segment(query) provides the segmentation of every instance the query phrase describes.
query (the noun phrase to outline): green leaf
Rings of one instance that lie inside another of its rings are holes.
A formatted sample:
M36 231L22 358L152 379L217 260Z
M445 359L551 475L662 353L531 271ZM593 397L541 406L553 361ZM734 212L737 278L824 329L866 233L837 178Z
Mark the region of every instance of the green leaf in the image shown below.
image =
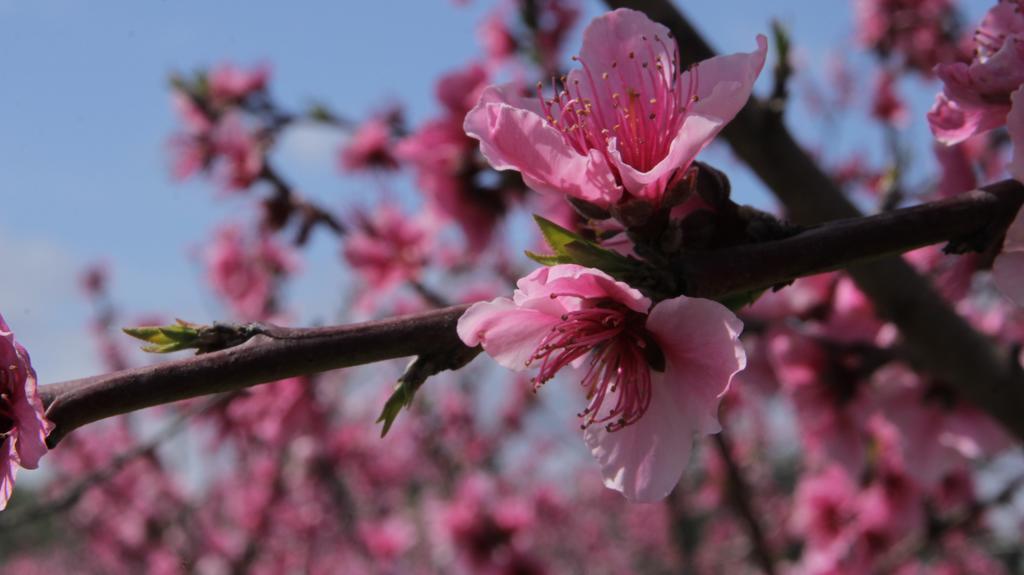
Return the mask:
M565 255L564 251L564 247L571 242L576 241L587 242L583 237L540 216L534 214L534 218L538 225L543 236L548 244L555 253L559 255Z
M565 256L540 254L527 250L526 249L525 255L534 261L545 266L550 266L567 263L571 263L571 260Z
M393 392L386 402L379 417L376 421L378 423L383 423L381 434L382 438L386 436L402 409L410 406L416 391L412 386L408 385L406 380L399 380Z
M617 253L600 247L590 242L584 241L572 241L565 245L563 249L572 262L587 267L599 269L613 276L618 276L636 267L628 258Z
M542 265L553 265L571 263L602 270L616 278L639 269L640 262L601 247L597 244L536 214L534 217L547 243L555 253L553 255L537 254L527 250L526 255Z

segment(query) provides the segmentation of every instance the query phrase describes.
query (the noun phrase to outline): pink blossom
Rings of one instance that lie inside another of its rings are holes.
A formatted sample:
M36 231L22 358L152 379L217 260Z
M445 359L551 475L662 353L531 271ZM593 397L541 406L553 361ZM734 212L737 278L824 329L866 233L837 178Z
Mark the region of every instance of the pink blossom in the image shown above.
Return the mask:
M269 67L259 66L251 70L246 70L226 63L220 65L209 72L207 79L209 84L210 98L219 105L225 105L239 102L252 93L264 90L270 75Z
M517 40L510 30L505 20L505 10L498 9L493 11L481 24L476 31L480 42L487 54L488 59L493 62L499 62L515 54L518 46Z
M371 214L358 212L355 217L356 222L346 240L343 252L346 259L377 292L389 289L402 282L417 279L421 271L427 263L433 247L432 227L429 219L406 217L395 205L383 203Z
M266 319L273 312L276 280L281 276L294 270L296 265L292 257L268 237L262 236L254 240L248 239L238 227L226 226L218 231L215 241L204 253L208 278L214 289L226 302L238 317L251 320Z
M665 497L676 484L688 460L693 435L719 432L717 406L735 374L745 366L745 354L737 337L743 325L727 308L715 302L681 296L654 304L639 291L596 270L569 264L539 269L519 281L512 299L500 298L472 306L458 322L458 334L467 345L480 345L500 364L515 371L537 364L541 371L533 380L538 387L553 377L562 367L587 365L581 384L589 403L580 415L586 442L601 466L606 485L634 501L652 501Z
M28 352L17 341L2 315L0 315L0 511L5 508L13 490L17 468L35 469L41 457L47 453L46 438L54 425L46 418L42 402L37 393L37 380Z
M812 547L826 547L836 542L852 522L856 511L856 497L857 491L854 483L846 472L839 466L833 465L814 475L809 474L802 477L795 493L793 513L791 519L793 528L805 537Z
M872 103L872 115L877 119L887 124L895 126L901 125L906 122L907 112L902 99L896 92L896 78L894 74L888 71L882 71L876 81L874 97Z
M184 132L173 135L169 138L168 146L172 159L171 173L175 180L183 180L206 168L213 159L213 148L210 141L214 123L203 109L199 106L191 95L185 92L176 90L172 95L172 106L184 126Z
M884 416L886 421L891 423L893 432L888 449L905 461L906 473L925 489L936 489L946 476L964 466L967 462L995 452L1009 443L996 424L982 413L958 400L952 392L935 383L922 381L918 375L901 363L892 363L878 370L872 378L879 396L880 412L875 418Z
M399 516L392 516L379 521L362 523L359 527L359 534L371 556L376 560L388 562L393 560L407 552L416 543L416 535L415 526L407 520Z
M988 12L975 34L976 53L971 63L956 62L937 66L936 73L944 84L943 92L937 96L936 102L927 118L938 141L949 145L960 142L975 134L981 133L1005 124L1012 105L1011 95L1024 83L1024 15L1018 2L1000 2Z
M540 0L533 3L537 12L537 28L534 32L534 42L542 68L546 71L553 71L558 69L558 60L563 43L574 26L580 14L579 0Z
M868 412L868 406L864 394L860 392L859 358L856 353L844 353L838 350L831 350L812 336L787 328L781 328L768 333L768 351L770 360L782 389L790 395L797 411L802 439L813 458L838 462L851 473L857 473L864 464L865 448L862 427Z
M461 120L454 117L443 117L428 122L398 144L396 152L400 159L410 163L415 169L417 186L425 194L429 207L434 213L449 218L459 224L471 245L482 246L488 243L504 207L475 186L465 173L465 167L471 160L473 141L467 138L461 127Z
M934 145L934 151L941 169L941 175L937 186L936 195L940 198L947 198L977 188L977 179L966 144L962 143L951 146L946 146L939 144Z
M951 0L857 0L855 4L859 41L883 56L896 56L904 66L928 75L935 65L957 59L961 50L957 43L957 32L952 26L957 14Z
M684 174L696 156L742 108L765 61L768 41L762 36L757 37L758 51L712 58L684 72L680 69L678 49L668 29L649 20L643 13L620 8L595 19L585 31L579 61L583 68L571 71L563 87L549 100L539 86L536 98L524 98L511 86L487 88L465 119L465 132L480 141L482 153L497 170L519 170L527 184L537 191L568 195L606 208L626 194L659 204L667 187Z
M440 79L435 87L436 97L449 113L460 117L465 115L476 103L485 87L488 80L488 74L486 69L481 63L475 62L463 68L444 74Z
M264 161L262 146L258 139L237 115L229 114L222 118L212 135L213 153L222 158L220 166L220 178L225 189L239 191L247 189L261 176Z
M993 279L996 285L1003 294L1019 305L1024 306L1024 208L1017 213L1007 231L1001 252L995 258L992 268Z
M1013 151L1009 166L1010 175L1019 181L1024 182L1024 85L1011 93L1011 108L1007 117L1007 126L1010 138L1013 145Z
M353 172L369 169L392 170L397 168L398 164L392 149L392 128L384 118L375 117L360 125L342 148L339 159L341 167L346 171Z

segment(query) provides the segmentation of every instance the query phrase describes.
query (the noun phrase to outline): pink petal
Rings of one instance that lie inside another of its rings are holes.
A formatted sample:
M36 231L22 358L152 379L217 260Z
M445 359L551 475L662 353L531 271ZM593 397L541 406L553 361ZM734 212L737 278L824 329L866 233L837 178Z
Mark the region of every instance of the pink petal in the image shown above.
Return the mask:
M605 159L597 150L591 150L587 156L581 155L567 143L563 135L539 115L527 109L516 107L510 103L510 98L497 87L491 87L485 90L478 104L466 116L464 127L467 135L481 141L481 152L496 170L516 170L522 173L524 180L531 188L544 193L565 194L606 207L618 200L621 195Z
M1007 118L1007 126L1013 147L1012 156L1009 167L1012 177L1024 183L1024 85L1011 93L1011 108Z
M653 374L651 406L638 421L612 433L600 426L588 427L583 437L601 467L606 487L620 492L629 500L635 502L652 502L665 498L678 482L689 459L693 438L692 426L685 413L674 400L668 387L672 383L659 374Z
M523 370L545 336L560 320L557 314L552 315L536 310L520 308L508 298L497 298L489 302L482 302L472 305L459 320L457 326L458 335L466 345L473 346L479 345L501 365L512 370Z
M1008 107L999 105L979 106L966 104L952 101L943 93L937 95L935 103L927 115L928 122L934 135L939 142L949 145L961 142L976 134L985 132L1003 125L1006 121Z
M689 429L702 433L715 433L721 430L717 415L719 400L727 392L733 377L746 366L746 354L738 338L744 324L727 308L714 301L681 296L660 302L652 310L645 326L659 344L666 358L666 369L664 377L675 400L687 418Z
M1019 210L1015 218L1008 229L1002 251L994 260L992 270L993 279L996 285L1001 292L1019 305L1024 305L1024 210Z
M36 374L30 363L27 351L21 346L16 344L17 352L24 362L24 367L27 371L24 392L15 396L18 400L14 402L13 407L15 419L18 423L17 428L17 449L20 466L27 469L35 469L38 465L39 459L47 453L46 437L55 425L45 418L42 402L38 395Z
M0 511L4 510L12 494L13 490L18 466L14 463L16 455L13 448L12 439L9 438L0 443Z
M513 297L515 304L533 309L543 309L554 315L560 315L568 309L576 309L582 297L589 298L610 298L640 313L647 313L652 302L638 290L614 279L603 271L574 264L562 264L554 266L540 268L517 282L517 289ZM556 300L551 295L562 295L570 293L581 297L560 297ZM557 301L558 308L552 308L546 302Z
M584 30L582 47L580 51L579 58L598 74L615 69L617 74L621 72L623 83L637 87L642 85L640 82L641 74L626 61L632 52L637 58L649 60L652 53L654 57L661 57L663 61L670 61L674 51L664 49L656 44L652 44L648 41L660 38L669 48L673 40L670 31L664 26L651 20L642 12L624 8L620 8L597 17ZM584 95L590 97L592 92Z
M767 53L767 40L765 36L757 35L758 49L749 53L739 53L712 58L699 63L697 67L697 95L699 99L693 106L678 133L674 136L667 155L647 172L641 172L622 161L621 156L615 148L615 139L610 144L612 158L622 177L623 184L631 194L654 200L677 169L688 167L694 159L735 116L749 100L755 82L764 65ZM680 83L684 86L689 86L692 70L683 73Z

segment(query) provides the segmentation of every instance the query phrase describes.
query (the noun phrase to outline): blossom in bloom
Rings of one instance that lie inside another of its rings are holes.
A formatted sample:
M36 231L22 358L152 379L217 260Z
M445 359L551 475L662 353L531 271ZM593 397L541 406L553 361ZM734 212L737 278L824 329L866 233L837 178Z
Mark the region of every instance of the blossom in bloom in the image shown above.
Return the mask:
M245 70L230 64L222 64L209 72L207 79L211 98L215 103L225 105L241 101L251 94L265 89L270 73L269 68L262 66L257 67L252 70Z
M896 77L891 71L882 71L876 81L875 91L871 110L873 117L887 124L894 126L902 125L905 121L907 116L906 106L896 90Z
M236 191L244 190L251 186L261 175L264 165L263 149L256 134L251 131L237 115L229 114L222 118L212 135L213 153L222 158L219 168L219 177L225 189Z
M768 40L759 35L757 51L709 59L683 72L678 49L668 29L636 11L620 8L595 19L586 29L580 55L575 58L583 68L570 71L561 88L549 99L540 85L535 98L522 97L513 86L487 88L463 124L467 134L480 141L481 151L495 169L520 171L526 183L537 191L563 194L608 208L626 194L658 204L668 187L684 174L696 156L743 107L764 64Z
M268 237L262 236L254 242L246 238L238 227L226 226L218 231L216 239L204 254L208 278L215 290L227 303L238 317L251 320L267 319L275 306L274 302L276 281L279 277L294 270L296 265L291 256Z
M38 395L36 375L27 352L15 339L14 334L0 314L0 510L4 509L12 493L17 467L36 469L40 458L47 452L46 438L54 425L46 419L41 399Z
M735 374L745 367L746 356L738 338L743 323L718 302L681 296L654 304L637 290L597 270L568 264L539 269L519 281L513 297L474 304L458 322L458 333L467 346L479 345L500 364L516 371L535 365L541 370L533 380L537 387L549 380L561 369L570 365L585 369L581 384L589 404L580 414L585 440L601 466L606 485L634 501L652 501L665 497L677 482L689 458L690 444L694 434L718 432L717 406Z
M945 85L928 116L932 131L940 142L951 146L973 136L1009 123L1015 150L1011 171L1018 179L1024 177L1020 149L1024 144L1023 112L1014 106L1022 97L1021 88L1024 83L1024 11L1019 1L998 2L985 16L975 34L976 54L970 63L959 62L939 65L935 71Z
M392 170L397 168L398 164L392 149L391 128L384 118L375 117L360 125L351 136L342 149L339 158L341 167L346 171L353 172L369 169Z
M957 16L955 7L950 0L855 0L855 12L859 42L885 57L896 56L906 68L929 75L936 64L956 60L962 51L957 42L958 32L955 26Z
M350 229L343 250L343 255L347 261L372 288L366 292L367 303L378 300L392 289L408 281L417 280L428 261L434 246L434 228L429 214L415 218L406 217L394 204L383 203L372 213L357 212L354 225Z
M994 282L1001 292L1019 305L1024 306L1024 210L1019 210L1007 231L1001 252L995 258L992 268Z
M516 39L510 30L505 20L505 9L498 9L490 13L477 29L477 36L491 63L497 64L515 54L518 44Z

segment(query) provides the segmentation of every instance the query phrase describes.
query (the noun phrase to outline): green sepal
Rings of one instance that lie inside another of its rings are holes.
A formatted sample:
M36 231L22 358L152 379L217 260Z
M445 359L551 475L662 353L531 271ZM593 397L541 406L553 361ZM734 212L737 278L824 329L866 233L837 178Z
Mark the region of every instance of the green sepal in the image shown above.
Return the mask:
M554 253L549 255L527 251L526 255L538 263L548 266L560 264L573 263L587 267L599 269L615 277L619 277L637 269L639 262L610 250L601 247L597 244L536 214L534 217L544 238Z

